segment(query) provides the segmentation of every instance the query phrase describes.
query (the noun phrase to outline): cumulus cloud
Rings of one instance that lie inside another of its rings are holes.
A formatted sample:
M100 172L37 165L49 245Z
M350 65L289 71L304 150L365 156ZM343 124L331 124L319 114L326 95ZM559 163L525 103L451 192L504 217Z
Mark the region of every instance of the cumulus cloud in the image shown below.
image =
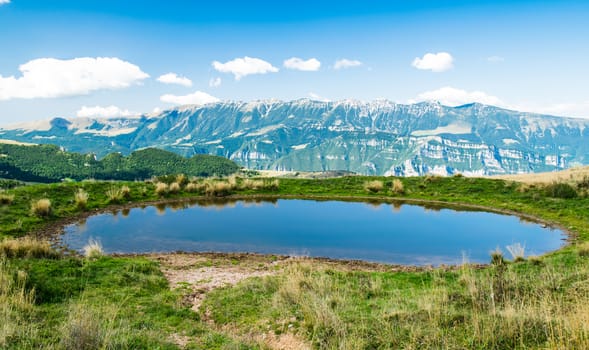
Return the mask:
M163 102L181 105L191 104L202 105L217 102L221 100L213 96L201 91L197 91L193 93L186 95L179 95L181 96L176 95L166 94L161 96L160 99Z
M107 107L95 106L93 107L83 106L77 111L76 115L79 117L84 117L97 118L104 117L108 118L117 117L123 117L136 115L139 113L132 112L126 109L122 109L116 106L112 105Z
M451 106L457 106L469 103L477 102L490 105L499 106L505 106L503 102L498 98L481 91L467 91L447 86L436 90L428 91L419 94L415 100L411 100L410 102L425 101L437 101L444 105Z
M413 60L412 65L414 67L421 70L430 70L434 72L443 72L453 68L453 59L452 55L446 52L441 52L437 53L429 53L425 54L422 58L417 57Z
M165 74L157 78L157 81L166 84L176 84L181 85L187 87L191 87L192 85L192 81L185 77L179 76L175 73L172 72Z
M213 68L218 71L224 73L229 73L233 74L236 80L239 80L247 75L258 74L274 73L280 70L268 62L261 59L246 56L242 58L238 58L222 63L218 61L213 61L212 64Z
M0 76L0 100L44 98L52 98L68 96L84 95L96 90L107 89L117 89L126 88L150 77L137 66L118 58L100 57L95 58L84 57L67 60L63 60L51 58L42 58L33 60L19 66L22 76L18 77L13 76L5 77Z
M219 87L222 83L222 79L219 77L215 78L211 78L209 81L209 87L213 87L214 88Z
M10 0L0 0L0 5L6 4L10 3Z
M321 65L320 61L315 58L313 58L306 60L297 57L293 57L288 59L283 62L284 67L288 69L304 71L318 71Z
M360 66L364 63L358 60L353 60L347 59L343 59L336 60L336 61L334 65L334 69L337 70L351 68Z

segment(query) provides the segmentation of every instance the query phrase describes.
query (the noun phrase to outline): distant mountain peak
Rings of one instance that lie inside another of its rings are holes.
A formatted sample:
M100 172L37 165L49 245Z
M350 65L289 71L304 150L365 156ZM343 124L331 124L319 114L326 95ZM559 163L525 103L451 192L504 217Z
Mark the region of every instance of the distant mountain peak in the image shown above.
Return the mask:
M227 157L249 168L284 170L343 170L366 174L415 175L430 173L447 175L459 172L472 175L518 173L556 170L575 165L589 164L589 121L519 112L478 103L449 107L436 102L421 102L413 104L402 104L384 99L369 102L351 99L327 102L305 98L291 101L269 100L248 101L225 101L202 105L187 105L133 118L57 118L50 121L26 123L0 129L0 138L32 143L54 143L72 151L103 155L116 150L125 154L146 147L157 147L185 155L205 153Z

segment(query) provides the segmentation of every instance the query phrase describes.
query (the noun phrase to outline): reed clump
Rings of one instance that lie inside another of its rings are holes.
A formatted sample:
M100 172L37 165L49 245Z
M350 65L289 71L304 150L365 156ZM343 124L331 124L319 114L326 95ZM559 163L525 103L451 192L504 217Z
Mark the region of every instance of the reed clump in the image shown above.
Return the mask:
M394 179L392 183L392 189L393 193L398 194L404 194L405 192L404 186L402 181L399 179Z
M379 180L371 180L373 181L368 181L364 183L364 189L369 192L373 193L377 193L383 191L384 187L384 185L383 181Z
M36 216L41 217L47 217L51 215L52 211L52 205L50 200L46 198L44 198L32 202L31 205L31 213Z
M78 208L82 209L86 208L88 202L89 196L88 192L81 188L79 188L77 192L74 195L74 200Z

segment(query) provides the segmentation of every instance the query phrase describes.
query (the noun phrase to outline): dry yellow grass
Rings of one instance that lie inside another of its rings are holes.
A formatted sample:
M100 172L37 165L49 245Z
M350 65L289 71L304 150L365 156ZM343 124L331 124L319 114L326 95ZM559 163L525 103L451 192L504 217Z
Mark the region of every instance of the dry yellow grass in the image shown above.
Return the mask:
M364 183L364 189L370 192L376 193L382 191L384 188L384 184L382 181L378 180L374 180L372 181L368 181Z
M159 182L156 184L155 193L159 196L164 196L168 193L169 189L169 186L165 183Z
M48 199L44 198L45 199L40 199L31 203L31 213L36 216L45 217L50 215L52 210L51 203L52 202Z
M11 258L34 258L55 257L59 254L53 249L48 241L44 241L29 237L23 237L25 238L13 239L8 239L0 240L0 256Z
M585 166L583 167L574 167L566 170L554 172L535 173L527 174L506 175L490 176L490 178L500 179L525 183L528 184L543 184L555 182L564 182L575 183L580 181L589 176L589 166Z
M401 180L399 179L394 179L392 183L392 191L397 194L402 194L406 191L404 191L404 186Z
M85 208L87 204L89 198L89 194L83 189L81 188L80 187L76 193L75 192L74 199L77 207L81 208Z
M2 191L0 191L0 205L7 205L12 203L14 199L14 195L13 194L9 194Z
M169 188L169 192L173 193L177 193L180 192L181 188L181 184L177 182L174 182L170 184Z

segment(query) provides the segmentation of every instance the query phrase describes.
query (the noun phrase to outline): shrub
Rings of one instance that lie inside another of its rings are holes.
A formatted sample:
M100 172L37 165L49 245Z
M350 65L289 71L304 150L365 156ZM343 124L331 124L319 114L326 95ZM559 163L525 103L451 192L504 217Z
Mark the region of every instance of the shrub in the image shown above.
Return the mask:
M76 193L75 192L74 199L77 207L82 209L86 207L89 198L89 194L83 189L81 188L80 187Z
M41 217L46 217L50 215L52 211L51 201L49 199L43 198L45 199L40 199L31 203L31 213L34 215Z
M104 255L103 247L102 247L101 243L93 239L90 239L87 244L83 247L84 256L90 259L95 259L100 257Z
M382 181L378 180L372 180L374 181L369 181L364 183L364 189L370 192L375 193L382 191L384 189L384 185Z
M114 186L112 186L107 190L105 194L107 197L109 203L119 203L123 198L124 197L122 189Z
M392 183L392 191L397 194L402 194L405 192L404 187L404 186L401 180L398 179L394 179Z
M180 192L181 188L181 186L178 182L174 182L170 184L169 188L169 192L173 193L177 193Z
M155 192L158 196L162 197L166 195L168 193L169 187L166 183L160 182L159 181L156 185Z
M576 197L577 193L574 187L566 183L560 183L554 182L545 186L546 195L555 198L559 198L568 199Z

